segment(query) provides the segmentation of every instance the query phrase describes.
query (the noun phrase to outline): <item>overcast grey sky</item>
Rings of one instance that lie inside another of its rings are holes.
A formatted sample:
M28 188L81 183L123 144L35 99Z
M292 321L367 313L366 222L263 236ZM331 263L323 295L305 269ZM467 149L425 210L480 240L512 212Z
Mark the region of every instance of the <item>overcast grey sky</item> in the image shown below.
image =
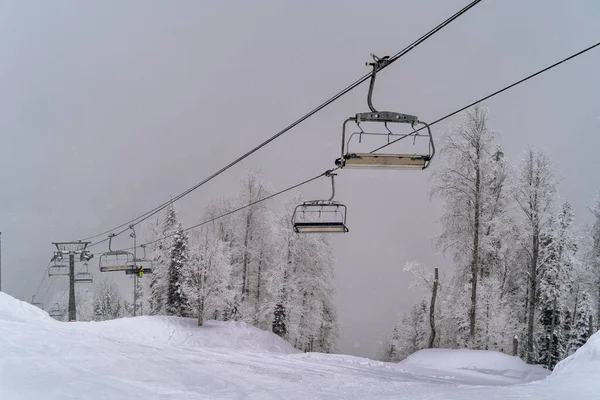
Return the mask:
M220 1L0 1L0 229L3 241L3 291L29 301L53 251L51 242L91 235L129 219L193 185L283 127L365 73L369 53L393 54L468 3L464 0L432 1ZM600 40L600 3L594 0L560 1L484 1L380 75L374 101L378 107L416 115L428 122ZM418 260L448 272L452 262L433 251L431 240L439 231L440 204L428 200L429 173L349 170L339 173L336 198L347 205L350 234L334 237L337 281L337 301L342 327L340 351L374 357L379 340L420 294L408 289L410 277L401 271L406 260ZM600 187L598 155L600 142L600 48L487 102L491 128L498 131L508 159L515 161L527 143L542 147L554 158L562 177L561 196L572 202L580 223L589 219L586 208ZM250 168L258 166L276 191L331 168L339 151L342 120L366 109L364 85L214 181L177 203L185 226L200 221L203 205L213 198L237 192L239 179ZM329 195L328 181L322 180L301 189L306 199ZM433 131L439 137L449 125L440 123Z

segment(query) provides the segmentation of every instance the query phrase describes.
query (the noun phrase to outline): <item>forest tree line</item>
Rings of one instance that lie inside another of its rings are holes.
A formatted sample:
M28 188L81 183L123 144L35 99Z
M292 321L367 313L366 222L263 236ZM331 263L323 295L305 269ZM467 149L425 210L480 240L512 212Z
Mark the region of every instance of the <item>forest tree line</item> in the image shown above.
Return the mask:
M293 232L290 221L290 216L299 199L294 199L279 210L270 209L264 202L206 224L195 230L185 231L173 205L167 208L165 214L146 226L150 240L156 240L148 249L148 256L152 262L153 273L144 275L137 287L138 314L192 317L201 325L207 320L240 321L277 334L302 351L334 352L339 332L337 312L333 301L334 289L334 259L329 238L323 235L300 235ZM133 315L133 289L124 297L109 276L103 278L91 288L78 287L78 320L104 320ZM208 206L201 220L209 220L269 195L270 191L257 172L250 172L242 182L243 186L238 196L218 199Z
M455 269L451 276L440 281L434 280L434 269L415 262L406 263L405 270L413 273L416 285L423 289L424 297L399 319L381 348L380 357L387 361L399 361L418 350L428 347L486 349L512 354L514 349L527 363L536 363L552 368L562 359L575 352L600 327L600 196L589 208L595 223L590 227L575 226L574 213L569 200L560 200L557 191L558 181L554 163L542 150L531 147L525 149L518 164L510 165L497 141L497 134L488 128L488 111L480 106L466 112L462 124L451 129L442 140L442 148L432 175L431 195L442 201L441 234L435 241L435 247L453 259ZM436 296L438 301L431 307Z

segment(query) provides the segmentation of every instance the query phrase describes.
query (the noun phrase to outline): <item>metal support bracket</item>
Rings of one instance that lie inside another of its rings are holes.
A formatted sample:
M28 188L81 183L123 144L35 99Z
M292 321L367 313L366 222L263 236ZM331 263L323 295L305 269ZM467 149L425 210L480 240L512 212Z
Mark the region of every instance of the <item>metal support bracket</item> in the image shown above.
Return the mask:
M387 111L380 111L376 112L357 113L355 117L357 123L364 122L385 122L404 123L408 123L412 125L416 124L419 121L417 116Z

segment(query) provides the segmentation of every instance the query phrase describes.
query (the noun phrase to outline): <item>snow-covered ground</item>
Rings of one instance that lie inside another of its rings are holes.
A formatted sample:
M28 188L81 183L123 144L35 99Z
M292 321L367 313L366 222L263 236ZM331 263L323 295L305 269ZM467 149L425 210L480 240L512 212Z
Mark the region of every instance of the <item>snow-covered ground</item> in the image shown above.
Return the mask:
M98 323L60 323L35 307L0 292L0 399L245 399L487 399L598 399L600 394L600 335L596 335L572 357L562 362L550 376L543 368L527 365L517 358L494 352L458 350L423 350L396 365L352 356L297 352L277 336L240 323L209 322L198 328L192 319L162 317L136 317Z

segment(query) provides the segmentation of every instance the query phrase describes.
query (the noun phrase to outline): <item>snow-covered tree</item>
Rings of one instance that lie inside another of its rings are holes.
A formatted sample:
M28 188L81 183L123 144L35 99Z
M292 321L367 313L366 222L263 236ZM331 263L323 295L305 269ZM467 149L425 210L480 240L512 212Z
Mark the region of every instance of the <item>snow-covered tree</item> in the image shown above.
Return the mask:
M77 283L75 288L76 292L77 312L77 321L90 321L94 320L94 291L93 284L87 283Z
M339 328L333 299L334 289L333 256L329 237L322 235L303 235L294 233L289 223L292 208L297 201L288 204L276 220L277 225L276 234L278 241L275 247L276 253L272 258L272 267L265 276L265 289L269 299L266 303L270 308L270 317L271 327L281 326L281 322L285 322L285 337L296 348L306 351L332 352L337 339Z
M220 237L212 225L203 228L199 234L192 237L191 258L185 269L185 290L193 315L198 317L198 326L202 325L206 319L216 319L232 304L233 292L229 284L231 272L231 255L229 247Z
M240 320L263 329L270 329L303 351L333 352L340 330L333 296L334 281L332 248L328 237L319 235L301 235L294 233L290 225L290 213L296 201L286 205L282 212L272 212L264 202L254 203L271 193L257 172L251 171L243 181L243 188L236 197L222 198L207 207L204 219L211 222L187 238L172 206L167 209L164 220L150 225L154 242L152 257L154 272L151 276L149 302L152 314L183 315L197 316L199 325L208 319ZM220 216L240 207L245 207L242 211L226 216Z
M114 319L122 316L121 297L117 288L113 281L105 277L96 288L94 299L94 320L99 321Z
M436 311L435 307L437 296L439 289L439 281L438 270L436 267L433 274L428 274L423 265L415 261L405 263L404 271L411 272L416 279L410 286L410 288L422 288L428 296L431 292L431 300L429 304L429 334L428 347L430 348L434 347L436 335L436 326L435 322L436 316ZM439 315L439 309L437 313Z
M596 311L595 317L597 329L600 329L600 191L598 195L595 199L594 204L589 208L594 218L594 221L590 233L591 239L591 246L588 257L590 270L594 276L593 280L595 283L596 289L595 293L596 299L595 305Z
M171 239L171 245L169 253L167 276L167 285L165 310L167 315L176 316L188 316L189 310L189 305L184 286L185 279L184 274L184 270L189 260L189 256L188 239L187 235L183 230L181 223L179 223Z
M287 334L286 319L285 307L281 303L277 303L275 307L273 320L272 325L272 332L283 338L285 338Z
M502 212L505 171L500 149L494 152L492 148L494 134L487 126L487 110L477 106L466 113L464 123L460 126L454 128L443 140L441 155L444 161L435 171L431 194L443 200L442 232L437 242L444 252L452 254L459 267L457 273L462 279L461 287L467 282L469 287L468 316L468 346L476 347L478 295L477 290L482 272L489 273L491 266L485 267L486 249L485 235L490 236L494 219ZM494 246L493 237L486 241Z
M151 233L151 239L156 241L152 245L152 252L150 258L152 262L153 272L150 276L150 284L148 300L150 315L162 315L166 314L166 307L168 280L168 273L170 264L173 235L180 223L174 206L171 203L166 209L165 216L161 223L157 216L157 221L149 226Z
M270 322L270 312L264 306L264 297L265 275L272 264L269 258L274 250L270 248L274 243L270 233L273 226L272 216L265 203L259 203L248 207L233 217L235 229L231 238L232 262L232 286L236 291L234 301L237 312L235 318L268 329ZM268 186L262 179L258 171L252 169L243 180L242 189L235 199L234 204L239 207L253 203L271 194Z
M575 267L578 262L575 258L577 247L577 240L573 223L574 215L570 204L565 201L558 216L549 223L547 229L540 235L539 298L539 318L540 332L537 341L537 362L552 369L561 359L565 351L568 338L564 336L562 328L562 321L564 317L564 312L568 307L568 294L573 291L573 285L579 288L578 277L575 271Z
M379 360L387 362L395 362L400 359L398 346L400 342L400 320L395 325L393 329L391 334L385 339L379 351Z
M527 261L528 265L527 272L528 279L527 315L526 360L530 363L534 361L535 356L534 349L534 342L535 312L537 308L538 282L538 269L540 262L540 237L552 215L552 209L556 188L556 181L549 157L541 151L533 148L528 148L517 172L514 194L514 198L522 214L522 222L521 226L523 246L527 253Z
M384 360L394 362L403 360L411 354L419 350L426 348L428 344L428 333L429 329L428 318L427 302L424 300L412 307L409 313L405 313L395 326L390 338L384 345L382 356Z
M580 347L585 344L593 332L590 322L592 317L592 313L591 300L588 291L583 291L582 295L577 305L577 309L574 320L574 324L571 330L571 336L569 342L569 346L568 355L572 354Z

